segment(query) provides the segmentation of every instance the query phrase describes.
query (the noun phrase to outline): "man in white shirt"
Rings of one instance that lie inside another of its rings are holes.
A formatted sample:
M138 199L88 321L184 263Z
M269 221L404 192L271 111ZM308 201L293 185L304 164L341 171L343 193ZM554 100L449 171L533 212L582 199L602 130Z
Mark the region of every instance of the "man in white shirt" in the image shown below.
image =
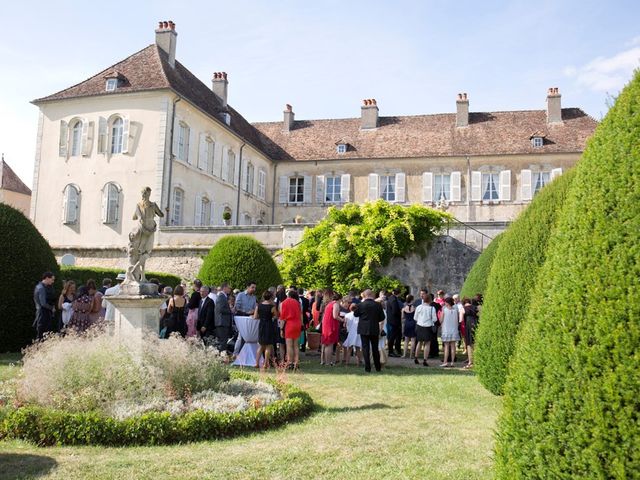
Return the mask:
M105 297L117 295L120 293L121 286L120 284L126 277L126 273L119 273L116 278L116 285L107 289L104 294L102 301L102 306L105 310L104 320L109 324L112 324L115 320L115 308L112 303L108 301Z

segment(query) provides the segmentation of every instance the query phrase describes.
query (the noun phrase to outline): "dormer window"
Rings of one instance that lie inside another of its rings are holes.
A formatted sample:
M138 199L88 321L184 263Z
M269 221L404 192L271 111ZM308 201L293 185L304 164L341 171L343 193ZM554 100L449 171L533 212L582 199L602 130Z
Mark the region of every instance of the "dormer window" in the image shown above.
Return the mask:
M347 152L347 144L343 143L339 143L338 145L337 143L337 153L339 154L343 154Z
M539 148L543 147L544 143L545 134L541 131L537 131L532 134L529 137L533 148Z
M116 90L118 85L118 79L116 78L108 78L106 81L106 91L110 92Z

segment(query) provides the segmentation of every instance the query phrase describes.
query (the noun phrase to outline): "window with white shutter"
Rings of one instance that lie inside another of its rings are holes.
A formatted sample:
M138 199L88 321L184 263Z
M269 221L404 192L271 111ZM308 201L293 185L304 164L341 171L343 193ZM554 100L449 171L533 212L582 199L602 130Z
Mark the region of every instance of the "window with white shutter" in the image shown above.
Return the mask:
M395 175L396 189L395 187L396 195L396 202L403 203L405 202L406 182L406 177L404 173L399 173Z
M264 200L266 197L266 171L262 168L261 167L258 171L258 190L257 194L259 198Z
M190 133L190 129L188 125L181 121L178 122L177 137L177 145L176 158L184 162L188 162L189 142Z
M173 193L173 208L171 220L173 225L182 225L183 206L184 196L184 192L181 188L175 187Z
M108 182L103 189L102 221L106 224L116 224L119 219L119 200L121 189L115 182Z
M499 199L502 201L511 201L511 170L505 170L500 172L499 177L500 188L499 195Z
M254 182L255 178L254 175L255 169L254 165L249 161L246 165L244 175L244 183L243 187L244 191L250 194L254 194Z
M68 147L69 135L69 126L67 122L61 119L60 124L59 149L59 156L63 157L67 157L69 149Z
M350 191L351 193L350 185L351 181L350 174L342 174L341 177L341 203L348 203L350 200Z
M80 190L76 185L68 184L63 191L63 223L68 225L77 224L78 222L78 216L80 197Z
M194 220L194 226L198 226L202 225L202 196L198 195L196 195L195 199Z
M286 203L297 204L303 203L304 201L305 186L304 177L300 176L294 177L288 177L288 199Z
M316 175L316 202L319 206L326 202L325 189L325 175Z
M434 202L445 202L451 199L451 174L433 174L434 186Z
M228 182L230 177L229 176L229 151L227 148L223 148L221 175L222 180Z
M499 175L496 173L483 173L482 176L482 201L490 201L499 200Z
M80 120L76 120L72 123L71 130L71 134L70 143L71 149L70 156L80 156L82 149L82 138L83 122Z
M325 182L326 182L324 198L325 203L342 203L342 176L327 176Z
M198 152L198 158L197 165L198 169L206 171L208 170L208 156L207 139L205 133L199 133Z
M528 169L523 169L520 174L521 188L521 201L530 201L532 198L532 171Z
M128 116L123 116L122 140L121 153L129 153L130 139L130 122Z
M422 179L422 192L423 202L429 203L433 202L433 174L430 172L423 172Z
M461 191L461 172L457 171L451 173L450 181L451 195L451 201L455 202L459 202L462 200Z
M377 200L380 196L380 188L379 190L380 180L379 175L374 173L368 174L368 198L371 202Z
M232 150L228 150L228 165L227 180L237 186L236 163L236 155Z
M206 137L206 152L207 164L208 168L204 169L212 174L216 174L214 173L215 151L215 143L211 137Z
M107 153L108 137L108 123L107 119L103 117L99 117L98 136L98 153L105 154Z
M86 118L81 121L83 122L82 143L81 152L82 156L91 156L92 149L93 145L94 127L94 122L88 122Z
M562 168L554 168L556 169L552 169L550 173L550 180L552 180L561 175L563 171Z
M389 202L396 202L396 175L382 175L379 177L380 183L380 190L379 197Z
M303 176L303 203L307 204L311 204L312 202L312 176L308 176L307 175Z
M483 177L481 171L473 171L471 174L471 201L482 201L483 185Z
M123 149L123 138L124 122L121 117L115 117L111 124L111 135L110 154L118 154L122 153Z
M288 203L289 196L290 192L290 187L289 178L286 176L279 176L279 203L284 204Z

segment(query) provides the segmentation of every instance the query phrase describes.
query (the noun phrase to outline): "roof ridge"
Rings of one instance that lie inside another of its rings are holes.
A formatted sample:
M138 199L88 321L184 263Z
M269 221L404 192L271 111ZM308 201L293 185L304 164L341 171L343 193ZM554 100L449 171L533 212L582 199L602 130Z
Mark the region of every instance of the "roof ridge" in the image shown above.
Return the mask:
M108 67L93 75L73 85L49 95L32 100L31 103L36 103L44 100L48 98L56 96L68 91L105 73L112 69L116 66L126 61L152 47L157 46L154 44L149 44L149 45L123 59L116 62ZM163 72L166 81L166 75L163 68Z

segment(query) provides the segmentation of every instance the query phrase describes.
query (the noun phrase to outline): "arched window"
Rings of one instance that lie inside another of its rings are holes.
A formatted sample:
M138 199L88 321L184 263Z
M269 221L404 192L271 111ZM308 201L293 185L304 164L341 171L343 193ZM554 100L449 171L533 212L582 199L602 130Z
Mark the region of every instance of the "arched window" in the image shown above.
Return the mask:
M80 197L80 190L76 185L68 184L63 191L63 223L68 225L77 224L78 222L78 216Z
M71 134L71 156L79 156L82 151L82 136L83 124L81 120L76 120L72 127Z
M182 219L184 199L184 192L181 188L175 187L173 193L173 208L171 220L173 225L182 225Z
M119 209L121 188L116 183L110 182L105 185L103 189L102 204L102 221L106 224L116 224L119 220Z
M111 131L111 148L110 150L111 154L117 154L122 153L123 149L123 137L124 123L122 118L118 117L112 122Z

